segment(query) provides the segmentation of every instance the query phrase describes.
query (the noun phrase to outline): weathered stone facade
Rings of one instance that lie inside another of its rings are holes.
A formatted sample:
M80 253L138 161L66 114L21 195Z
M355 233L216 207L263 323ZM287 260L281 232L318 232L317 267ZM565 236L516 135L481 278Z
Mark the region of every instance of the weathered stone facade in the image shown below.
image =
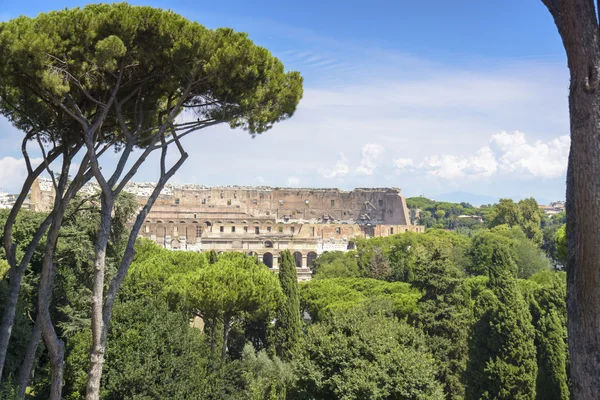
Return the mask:
M218 252L235 251L255 255L270 268L277 269L280 252L287 249L293 253L298 267L299 280L310 279L309 267L315 258L323 252L336 250L345 251L354 248L354 240L358 238L384 236L408 231L423 232L424 227L411 224L410 216L405 199L398 188L355 189L349 192L336 189L302 189L259 187L208 187L196 185L170 185L161 193L139 234L166 248L199 252L214 250ZM130 184L126 190L135 193L140 204L145 203L153 184ZM37 184L32 191L32 205L35 199L52 199L52 194L33 192L49 185ZM42 202L36 202L36 208L43 209ZM93 186L86 189L92 192Z

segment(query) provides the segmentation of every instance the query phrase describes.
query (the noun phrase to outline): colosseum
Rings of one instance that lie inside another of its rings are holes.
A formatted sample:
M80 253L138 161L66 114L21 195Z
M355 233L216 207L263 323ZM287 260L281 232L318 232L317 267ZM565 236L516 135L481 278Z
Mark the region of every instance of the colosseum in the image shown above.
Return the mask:
M279 256L283 250L290 250L294 256L300 280L310 279L310 266L318 255L327 251L347 251L353 249L357 238L381 237L403 232L423 232L424 227L412 224L404 196L398 188L360 188L349 191L334 189L250 187L239 186L209 187L198 185L168 185L161 193L139 234L168 249L203 252L214 250L218 252L234 251L256 256L270 268L277 269ZM31 191L31 208L37 210L47 209L53 197L53 187L48 181L38 180ZM125 190L135 194L140 204L144 204L154 186L150 183L131 183ZM89 193L99 190L95 185L89 185L84 189Z

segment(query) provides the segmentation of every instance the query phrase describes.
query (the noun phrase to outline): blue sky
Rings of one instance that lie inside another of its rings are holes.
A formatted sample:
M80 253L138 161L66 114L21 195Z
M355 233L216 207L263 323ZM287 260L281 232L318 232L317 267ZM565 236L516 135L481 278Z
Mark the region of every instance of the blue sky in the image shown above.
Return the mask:
M246 32L255 42L270 49L291 70L299 70L305 78L305 95L295 117L252 141L245 133L220 126L189 138L186 143L191 157L173 181L218 184L336 187L342 188L400 186L406 195L426 195L435 198L444 193L459 191L498 197L534 196L542 200L564 199L566 162L569 147L567 101L568 75L563 47L550 17L540 0L472 1L313 1L296 2L231 0L218 2L178 1L167 2L150 1L133 3L172 9L211 28L226 26ZM16 191L24 167L19 159L18 132L0 119L0 187L7 191ZM46 1L10 2L0 0L0 20L86 4L78 1ZM150 164L139 173L138 180L153 180L157 165Z

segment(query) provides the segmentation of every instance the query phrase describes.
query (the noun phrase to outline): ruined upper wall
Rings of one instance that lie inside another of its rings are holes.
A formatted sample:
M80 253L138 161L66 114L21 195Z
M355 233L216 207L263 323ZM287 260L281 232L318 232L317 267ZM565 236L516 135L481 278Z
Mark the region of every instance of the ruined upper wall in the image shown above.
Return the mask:
M166 219L170 217L177 218L226 218L237 219L250 218L273 219L279 221L317 221L324 222L341 221L365 224L411 225L409 214L405 199L398 188L360 188L349 191L337 189L302 188L285 188L230 186L207 187L200 185L168 185L157 200L151 212L155 216L159 214ZM149 196L155 185L151 183L132 183L126 186L127 191L136 194L141 204ZM98 190L97 185L87 185L85 191L90 193ZM36 194L36 199L50 197ZM46 185L37 185L41 187L53 187Z

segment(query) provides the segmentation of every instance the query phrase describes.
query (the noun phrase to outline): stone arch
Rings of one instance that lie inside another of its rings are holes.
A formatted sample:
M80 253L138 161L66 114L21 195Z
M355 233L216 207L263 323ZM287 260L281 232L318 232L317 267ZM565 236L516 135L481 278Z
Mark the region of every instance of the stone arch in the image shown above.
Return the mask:
M314 262L317 257L317 255L316 253L311 251L307 255L307 266L311 268Z
M168 221L169 224L173 224L175 222L173 221Z
M180 221L181 224L185 224L186 222L187 221L182 221L184 220Z
M301 268L302 266L302 254L299 252L294 252L293 255L295 262L296 268Z
M198 224L198 221L194 221L191 223L195 224Z
M177 239L173 239L171 243L171 248L174 249L180 249L181 247L180 241Z
M264 247L267 248L273 248L273 242L271 241L265 241L264 243Z
M273 254L269 252L263 254L263 262L267 267L272 268L273 268Z

